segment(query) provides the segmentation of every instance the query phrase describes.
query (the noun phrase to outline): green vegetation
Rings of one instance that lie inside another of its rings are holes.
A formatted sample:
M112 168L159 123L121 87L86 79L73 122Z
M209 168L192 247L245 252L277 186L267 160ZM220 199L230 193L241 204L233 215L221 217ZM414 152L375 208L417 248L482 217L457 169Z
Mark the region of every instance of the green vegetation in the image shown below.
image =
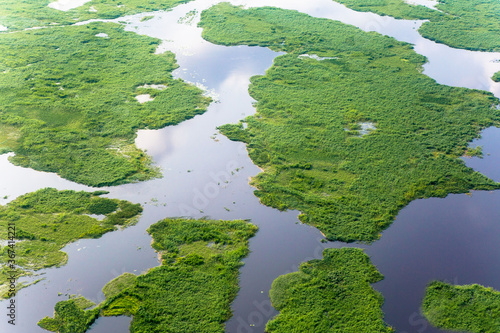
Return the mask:
M424 37L437 42L446 44L452 47L472 50L487 51L500 51L500 2L493 0L440 0L437 8L447 14L445 19L439 20L432 20L423 24L418 32Z
M145 16L141 18L140 22L142 22L150 20L154 18L154 16Z
M483 156L482 147L480 146L478 146L474 148L468 148L465 153L464 155L468 157L478 157L482 158Z
M379 281L384 278L370 262L369 258L362 250L354 248L344 248L342 249L328 249L323 252L324 260L312 260L301 265L299 271L278 277L273 283L270 293L272 304L281 313L266 325L266 332L281 332L285 333L294 332L393 332L393 329L385 325L381 308L384 298L369 285Z
M178 23L182 24L186 24L188 25L192 24L194 19L198 13L198 11L196 10L192 10L187 13L186 14L185 16L178 19Z
M50 318L46 317L37 324L42 328L53 332L66 333L84 333L90 325L94 322L97 317L99 309L85 310L87 308L95 304L82 297L65 301L58 302L55 307L55 311L54 318Z
M70 25L80 21L92 19L112 19L127 15L158 10L168 10L180 4L189 2L189 0L93 0L81 6L68 11L60 11L47 6L56 0L28 0L24 1L12 0L2 0L0 8L0 25L6 26L10 31L28 28L62 24L66 25Z
M104 286L102 290L106 298L114 297L118 294L125 289L134 285L136 279L136 275L129 273L125 273L114 279Z
M202 13L203 38L214 43L226 45L259 45L288 53L277 58L265 75L251 78L250 94L256 101L257 114L246 119L248 126L245 130L241 124L223 126L219 129L231 139L245 141L252 161L265 170L252 180L262 203L282 210L297 209L303 211L300 220L318 227L331 240L354 241L371 241L377 239L380 231L390 225L398 211L414 199L435 196L443 197L450 193L463 193L473 189L481 190L498 189L500 185L467 167L459 158L465 153L468 143L486 127L500 124L500 111L492 106L500 103L490 93L441 85L421 73L425 59L414 52L410 45L376 33L368 33L336 21L313 18L301 13L274 8L254 8L246 10L226 4L220 4ZM373 124L376 129L361 137L357 130L363 122ZM333 59L318 60L298 56L303 54L316 55Z
M142 206L125 201L98 197L102 192L95 193L68 191L60 191L50 188L47 188L22 196L4 206L0 206L0 239L10 239L8 225L15 225L15 239L23 241L15 243L15 265L18 266L17 273L21 275L29 274L33 271L48 267L64 265L68 255L60 250L67 244L82 238L97 238L107 232L116 230L117 226L126 226L136 221L137 216L142 212ZM9 263L9 250L13 249L7 245L0 249L0 261L3 265L0 275L0 295L4 296L7 289L7 280L11 270ZM104 219L100 221L87 214L105 215Z
M0 149L13 151L17 154L11 159L13 163L38 170L56 172L66 179L92 186L114 185L126 182L148 179L159 175L158 169L151 167L151 159L134 145L136 130L142 128L158 128L179 123L205 111L210 99L203 96L201 90L180 80L173 80L171 73L177 66L173 53L154 55L159 40L124 31L122 26L114 24L94 23L88 25L25 31L0 35L0 91L0 131ZM134 97L141 94L150 94L155 100L141 104ZM164 84L166 89L155 89L145 85Z
M70 331L70 327L86 327L78 332L84 332L98 316L107 316L132 315L133 319L130 328L130 332L224 332L224 324L231 316L230 304L235 297L238 289L238 277L241 261L248 253L248 239L255 234L257 227L244 221L225 221L174 219L165 219L151 226L148 231L154 239L152 246L162 255L162 266L151 269L143 275L137 276L127 273L113 280L104 287L103 291L108 298L96 308L77 315L64 322L64 329L59 326L54 330L58 305L67 303L59 302L56 306L56 317L42 319L39 324L43 328L60 332ZM70 314L76 313L75 306L72 306Z
M348 7L358 11L368 11L377 13L381 15L389 15L397 18L412 19L427 19L419 29L419 33L425 38L457 48L485 51L500 51L500 3L496 0L440 0L436 6L437 10L430 9L425 7L406 4L403 0L335 0L338 2L344 4Z
M443 13L424 6L408 4L403 0L333 0L336 2L343 4L347 7L357 11L366 12L372 12L384 16L391 16L400 19L441 19L444 17Z
M495 333L500 331L500 292L476 284L472 285L457 286L438 281L433 281L427 288L425 297L423 303L423 313L432 325L440 328L459 331L463 331L479 333Z
M492 77L492 80L496 82L500 82L500 72L496 72Z

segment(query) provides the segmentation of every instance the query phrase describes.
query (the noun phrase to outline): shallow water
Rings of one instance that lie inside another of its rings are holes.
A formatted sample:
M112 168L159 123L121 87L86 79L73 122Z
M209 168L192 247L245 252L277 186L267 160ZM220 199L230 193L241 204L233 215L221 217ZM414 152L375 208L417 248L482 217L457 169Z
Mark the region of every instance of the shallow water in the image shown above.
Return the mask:
M250 219L261 228L250 242L251 253L241 271L241 290L232 306L235 315L227 324L227 332L263 332L265 324L277 312L269 306L268 292L272 282L277 276L296 270L301 262L314 258L321 258L323 248L346 246L341 243L320 243L322 237L318 230L297 222L297 211L282 212L260 205L247 179L260 171L249 159L243 144L230 141L216 131L216 126L237 121L255 112L247 90L250 76L264 73L278 53L259 47L224 47L211 44L201 39L201 31L195 24L202 9L210 7L215 1L202 0L180 6L169 12L145 13L115 20L128 22L125 29L163 39L158 52L173 50L181 67L174 72L175 76L204 87L218 102L211 105L206 113L178 125L159 130L140 130L136 141L137 145L148 152L162 169L164 177L146 182L109 188L109 196L143 204L146 209L136 226L108 234L97 240L81 240L65 247L70 259L65 267L42 270L45 280L21 291L15 298L18 305L18 321L15 328L0 320L0 332L44 332L35 325L39 319L52 314L56 302L67 298L69 294L81 294L97 303L102 300L101 286L124 272L140 273L158 264L157 256L150 247L151 237L145 232L148 226L164 217L175 216L208 217L218 219ZM418 312L425 286L429 280L437 278L464 283L474 282L495 285L500 279L495 280L498 247L490 242L497 234L499 192L474 192L471 197L464 195L451 195L444 199L417 200L401 211L394 224L384 232L381 240L370 246L363 246L386 279L374 285L387 298L384 307L387 322L402 332L440 332L429 328ZM315 16L341 20L367 31L377 31L414 44L416 51L429 57L423 71L441 83L488 90L500 96L500 85L488 79L492 73L500 69L500 64L492 61L500 58L500 54L456 50L424 39L415 31L422 21L402 21L367 13L357 13L329 0L301 1L256 1L251 1L252 6L272 5L302 11ZM47 186L72 189L90 189L62 179L55 175L12 166L4 154L0 159L0 203L4 204L19 195ZM483 145L484 159L467 159L465 163L493 177L500 154L495 148L500 138L500 131L491 129L485 131L479 144ZM89 332L126 332L130 318L100 318ZM191 9L199 12L191 23L178 23ZM141 17L154 14L154 19L140 22Z

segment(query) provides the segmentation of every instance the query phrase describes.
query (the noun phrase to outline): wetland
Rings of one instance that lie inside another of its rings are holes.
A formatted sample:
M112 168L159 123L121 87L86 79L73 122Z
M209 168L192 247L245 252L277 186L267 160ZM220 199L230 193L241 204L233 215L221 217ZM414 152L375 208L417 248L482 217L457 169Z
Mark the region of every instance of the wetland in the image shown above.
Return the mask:
M43 316L37 315L32 318L37 321L44 316L52 316L52 310L61 297L54 297L56 289L51 285L70 276L80 276L82 281L60 283L73 291L81 291L97 305L102 299L94 293L120 272L133 271L137 274L157 265L155 253L148 249L150 238L142 233L150 224L169 216L190 215L194 217L210 216L225 219L251 218L261 229L250 241L251 253L241 270L240 291L232 306L234 315L226 325L227 332L248 331L262 332L264 324L277 313L271 310L258 312L262 319L255 315L256 304L266 300L272 281L278 276L298 269L298 263L314 258L322 259L322 248L354 246L337 242L321 243L322 238L317 230L302 224L295 224L298 211L278 212L259 204L246 183L248 176L255 176L259 171L248 158L242 144L228 141L222 136L216 134L215 128L244 118L252 113L251 100L245 93L250 75L260 74L271 65L270 60L278 54L264 49L237 47L212 47L198 39L189 42L198 46L189 48L182 41L170 43L166 33L161 42L162 48L172 49L181 68L173 76L201 84L219 94L220 102L212 105L207 116L199 116L173 127L157 131L140 131L135 145L147 151L162 170L164 178L110 188L107 197L143 202L145 210L137 225L105 235L97 240L79 241L68 248L69 260L67 265L56 270L47 270L47 283L32 285L30 290L40 298L50 296ZM367 253L385 279L375 284L375 288L385 289L381 294L390 296L383 307L386 322L400 331L404 328L405 316L392 316L390 306L395 302L387 288L397 285L390 268L383 263L384 256L366 246ZM158 38L162 14L141 22L142 18L151 14L122 19L129 22L125 28ZM352 139L366 139L377 133L380 123L356 119L341 128L344 135L352 135ZM444 208L443 202L460 202L461 195L447 197L435 205L425 205L426 200L415 201L427 211ZM251 63L256 56L267 60L240 73L236 68L238 61ZM84 270L95 270L95 264L89 265L88 258L97 259L93 253L106 258L97 267L107 267L97 274L90 274ZM361 123L372 122L376 129L361 138L356 138ZM395 225L383 232L381 240L374 243L374 247L384 241L384 236L400 240L405 231L389 236L392 229L398 226L399 215ZM185 5L184 14L213 4L207 2ZM219 161L207 161L202 158L208 151L217 152L222 150L226 152L218 155ZM240 100L230 96L236 87L242 87L241 97L248 106L243 108ZM209 70L203 54L212 54L211 60L218 70ZM100 318L90 330L97 331L109 322ZM130 320L124 319L115 329L121 328L127 332ZM7 201L15 199L15 191L6 189ZM432 279L441 278L437 271L427 270ZM487 160L491 151L484 145L483 160ZM26 300L32 297L21 291L19 297ZM467 83L469 88L481 88L477 83ZM307 58L301 61L333 61L337 59L316 60ZM420 286L415 294L421 293L420 302L425 288ZM75 186L70 183L58 180L65 187ZM193 35L200 34L200 30L192 26ZM403 209L401 223L403 225L407 209ZM373 310L380 314L380 302ZM476 276L477 283L489 285ZM478 158L474 157L470 160L479 165ZM392 268L396 267L401 262L392 262ZM122 259L126 252L129 256L127 261ZM29 314L29 307L24 307L25 314ZM296 55L313 54L307 51ZM164 146L155 144L160 139ZM317 54L323 58L330 54ZM493 90L496 86L492 85L487 90ZM466 142L461 149L467 150ZM21 169L14 169L22 175ZM235 128L237 134L242 132Z

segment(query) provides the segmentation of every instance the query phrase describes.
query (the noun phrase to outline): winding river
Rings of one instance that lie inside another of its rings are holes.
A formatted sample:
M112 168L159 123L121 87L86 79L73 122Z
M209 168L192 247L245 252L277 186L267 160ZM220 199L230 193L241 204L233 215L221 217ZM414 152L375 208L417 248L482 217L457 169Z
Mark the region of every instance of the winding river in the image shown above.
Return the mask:
M232 333L263 332L266 321L277 313L270 305L268 294L272 281L280 275L297 270L300 263L321 256L323 249L332 247L359 246L364 248L385 279L373 286L385 296L384 310L386 322L400 332L442 332L431 327L418 311L427 284L430 280L439 279L461 284L478 283L500 289L500 249L496 240L500 239L500 192L481 192L415 201L401 211L393 225L384 232L380 240L369 246L334 242L322 243L323 238L317 229L298 223L297 211L280 212L260 204L247 180L261 171L248 158L244 144L230 141L216 131L216 126L237 121L255 112L247 91L250 76L264 73L278 53L259 47L227 47L210 44L201 38L201 29L196 27L200 11L220 1L201 0L178 6L171 12L144 13L115 20L125 23L128 30L163 40L157 52L174 51L180 66L173 75L202 87L215 100L206 113L178 125L158 130L140 130L136 141L137 145L148 152L163 172L163 178L140 183L108 188L109 196L143 204L144 211L137 225L105 235L99 239L82 240L64 247L70 258L66 266L43 270L29 281L44 278L40 282L20 291L16 297L18 313L16 327L9 326L6 320L0 320L0 331L18 333L45 332L35 325L40 318L52 315L55 303L73 294L80 294L97 303L103 299L102 286L124 272L140 273L160 264L150 246L151 238L146 231L148 226L163 218L171 216L209 217L216 219L249 219L261 229L250 242L251 253L241 271L241 289L232 306L234 316L227 324L226 331ZM355 25L366 31L376 31L413 44L416 51L429 59L423 72L442 84L487 90L500 97L500 85L489 79L493 73L500 70L500 54L457 50L422 38L417 31L422 21L397 20L368 13L357 13L330 0L292 1L255 0L251 1L230 1L236 5L261 6L266 5L298 10L317 17L324 17ZM49 186L61 189L92 190L87 187L67 181L56 175L13 166L3 154L0 158L0 204L5 204L19 195ZM473 144L483 146L484 158L464 159L468 165L500 182L500 144L500 130L489 128ZM127 333L130 317L99 318L89 332ZM141 17L154 14L154 19L141 22ZM186 14L191 11L198 13L190 20ZM4 300L0 305L4 310L6 305Z

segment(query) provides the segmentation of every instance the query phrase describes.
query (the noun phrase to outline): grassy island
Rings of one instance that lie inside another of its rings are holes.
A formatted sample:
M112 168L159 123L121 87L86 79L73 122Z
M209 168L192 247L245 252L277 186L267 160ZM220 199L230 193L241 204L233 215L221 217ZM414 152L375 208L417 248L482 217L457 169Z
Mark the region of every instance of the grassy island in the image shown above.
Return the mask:
M415 20L432 19L441 19L444 17L444 13L424 6L415 5L407 3L403 0L334 0L334 1L342 4L356 11L365 12L372 12L382 16L390 16L399 19Z
M84 311L71 300L57 303L55 318L43 318L39 323L41 327L54 332L84 333L98 316L117 316L124 315L133 316L130 331L135 333L168 332L224 332L224 324L231 316L230 305L238 290L238 278L241 261L248 253L248 239L256 233L257 227L242 220L232 221L165 219L151 226L148 231L153 237L153 247L161 254L162 265L136 277L128 273L110 282L103 290L107 298L104 302L93 309ZM72 332L70 327L80 327Z
M112 19L127 15L160 10L168 10L180 4L189 2L189 0L93 0L73 9L66 11L62 11L48 6L56 0L31 0L27 1L9 0L2 0L2 4L0 7L0 25L5 27L10 31L20 30L28 28L61 25L70 25L74 23L91 19Z
M496 72L492 77L492 80L496 82L500 82L500 72Z
M500 51L500 3L495 0L439 0L435 10L422 6L410 5L401 0L335 0L357 11L367 11L403 19L422 19L429 20L420 27L419 32L425 38L457 48L484 51Z
M4 206L0 206L0 239L6 240L11 238L8 233L10 225L15 227L15 235L14 239L20 241L16 243L14 248L7 245L0 248L0 261L3 267L0 272L0 294L4 297L9 272L13 270L9 267L10 253L15 250L15 267L18 275L25 275L40 269L55 266L60 266L66 263L67 254L61 251L64 246L79 239L86 238L97 238L110 231L116 230L118 226L126 226L135 222L142 209L140 205L120 200L99 197L104 192L93 192L58 191L52 188L47 188L21 196ZM104 218L99 220L92 215L100 216Z
M202 12L203 38L214 43L226 45L258 45L288 53L276 58L273 65L264 76L253 76L249 90L256 103L257 114L246 119L247 129L242 124L224 125L219 130L231 139L246 142L250 157L264 171L255 177L252 183L258 189L255 193L263 204L280 209L297 209L302 211L301 220L318 228L331 240L354 241L374 241L381 231L389 226L401 208L414 199L466 192L472 189L498 189L500 185L467 167L459 158L465 153L468 143L486 127L500 124L500 111L493 107L499 102L491 93L441 85L421 73L425 58L415 53L410 45L373 32L368 33L340 22L315 18L293 11L271 8L255 8L246 10L223 3Z
M53 318L44 318L39 322L39 326L49 331L63 333L84 333L90 325L94 322L97 317L98 309L94 308L95 309L86 310L86 309L95 305L94 303L82 297L77 298L70 298L69 300L58 302L55 307Z
M92 186L116 185L126 182L148 179L160 175L157 169L151 166L150 158L133 144L138 128L158 128L175 124L204 112L210 100L202 95L201 90L180 80L173 80L171 73L177 66L174 55L169 52L159 55L153 54L160 40L124 31L120 24L93 23L88 25L25 31L0 35L0 91L0 131L5 134L0 135L0 152L13 151L17 154L11 159L13 163L38 170L54 172L69 180ZM141 95L149 95L153 100L142 104L135 98Z
M500 331L500 292L476 284L460 286L452 285L438 281L433 281L427 288L425 297L423 303L423 313L432 325L445 329L478 333L495 333Z
M320 260L313 260L302 264L299 271L281 276L274 281L270 293L272 304L281 313L266 324L266 332L272 333L309 332L391 332L395 331L384 323L381 308L384 298L369 285L379 281L384 278L371 263L367 255L362 250L354 248L344 248L342 249L328 249L323 252L324 258Z

